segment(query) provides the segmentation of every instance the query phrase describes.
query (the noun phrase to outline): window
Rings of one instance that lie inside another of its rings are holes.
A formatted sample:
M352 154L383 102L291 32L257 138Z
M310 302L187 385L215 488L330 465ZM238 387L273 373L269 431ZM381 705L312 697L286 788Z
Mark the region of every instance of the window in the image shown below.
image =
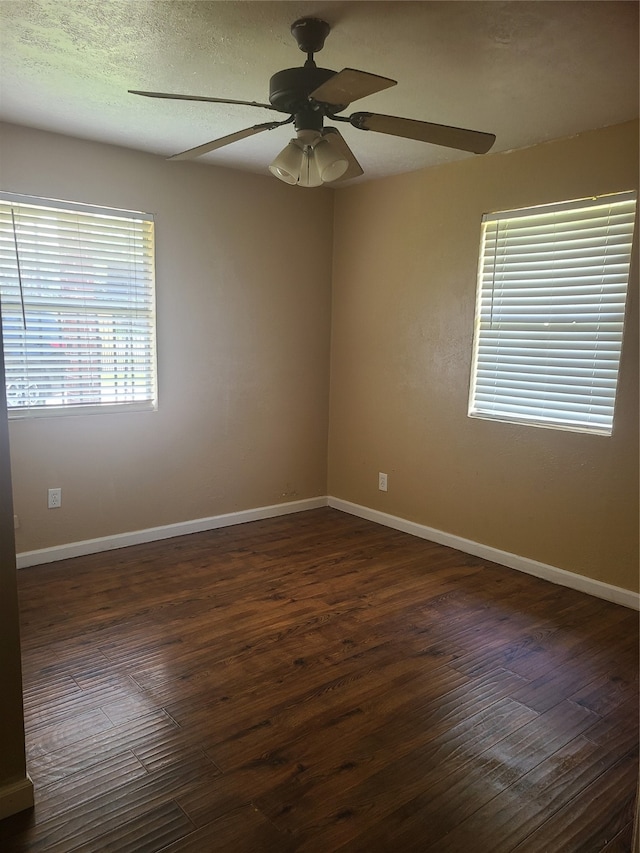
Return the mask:
M8 407L10 416L94 411L155 409L156 403L154 248L154 224L151 215L2 193L0 197L0 283Z
M612 430L636 204L635 193L621 193L592 199L491 214L483 217L469 416L610 435Z

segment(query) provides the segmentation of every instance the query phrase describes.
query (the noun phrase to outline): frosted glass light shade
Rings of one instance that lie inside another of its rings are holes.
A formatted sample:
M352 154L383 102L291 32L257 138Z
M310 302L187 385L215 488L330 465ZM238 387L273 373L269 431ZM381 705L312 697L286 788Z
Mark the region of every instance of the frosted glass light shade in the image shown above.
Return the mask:
M313 151L322 182L330 182L339 179L346 171L348 167L348 161L341 156L332 146L328 141L323 139L316 144Z
M302 167L304 154L296 140L291 140L287 146L281 151L270 165L269 170L278 178L288 184L294 185L298 182Z

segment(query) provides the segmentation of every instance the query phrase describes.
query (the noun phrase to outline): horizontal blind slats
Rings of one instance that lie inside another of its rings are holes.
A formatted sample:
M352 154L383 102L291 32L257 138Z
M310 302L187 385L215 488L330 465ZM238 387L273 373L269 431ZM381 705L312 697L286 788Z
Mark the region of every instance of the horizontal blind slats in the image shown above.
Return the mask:
M488 414L529 423L550 423L611 432L623 329L636 202L634 193L599 199L484 217L478 284L477 320L470 405L470 414Z
M152 218L143 214L104 210L88 211L69 203L59 210L54 202L40 206L15 202L12 209L11 198L0 199L0 279L9 409L20 410L140 403L155 404L155 308ZM20 276L15 252L20 258Z

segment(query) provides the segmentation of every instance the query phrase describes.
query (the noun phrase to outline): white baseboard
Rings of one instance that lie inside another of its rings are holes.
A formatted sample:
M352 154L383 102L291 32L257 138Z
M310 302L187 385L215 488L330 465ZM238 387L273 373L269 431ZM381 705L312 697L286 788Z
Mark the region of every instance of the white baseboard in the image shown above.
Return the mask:
M327 506L327 496L313 498L267 506L220 515L87 540L36 550L17 553L16 560L18 569L61 560L165 539L288 514L294 513Z
M27 774L26 778L20 780L0 787L0 820L24 810L30 808L34 805L34 794L32 781Z
M17 568L21 568L179 536L328 506L391 528L471 554L535 576L636 610L640 610L640 594L486 545L373 509L334 497L320 496L319 497L263 507L87 540L17 554Z
M560 585L566 586L602 599L640 611L640 594L527 558L485 545L392 515L347 501L329 496L328 501L329 506L371 521L486 559Z

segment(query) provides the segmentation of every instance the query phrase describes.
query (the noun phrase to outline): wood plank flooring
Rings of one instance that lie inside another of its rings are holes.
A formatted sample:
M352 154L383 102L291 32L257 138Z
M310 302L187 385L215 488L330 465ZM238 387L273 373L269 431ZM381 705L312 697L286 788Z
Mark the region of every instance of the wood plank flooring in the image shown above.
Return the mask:
M630 850L638 770L638 613L327 508L22 570L19 574L29 769L35 785L36 809L0 822L0 849L5 853L169 853L331 851L474 853L558 853Z

